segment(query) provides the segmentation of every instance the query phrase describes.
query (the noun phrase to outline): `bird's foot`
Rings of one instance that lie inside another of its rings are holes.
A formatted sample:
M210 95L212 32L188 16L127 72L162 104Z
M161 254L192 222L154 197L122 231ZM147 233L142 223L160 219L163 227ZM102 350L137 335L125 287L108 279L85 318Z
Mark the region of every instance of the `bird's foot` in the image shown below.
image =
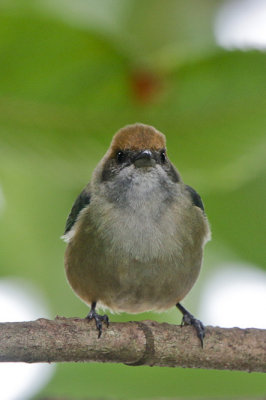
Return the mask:
M205 336L205 328L202 322L194 317L191 313L190 313L179 303L175 306L182 312L183 316L181 324L181 326L188 325L190 325L194 327L196 331L198 338L200 339L202 348L203 348L203 340Z
M107 315L103 315L103 316L96 313L95 309L96 305L92 304L91 310L90 311L86 318L89 322L90 321L93 319L95 320L97 331L98 329L98 337L99 339L102 333L102 323L105 323L108 328L109 326L109 319Z
M198 338L200 339L202 348L203 348L203 341L205 334L205 328L202 322L194 317L192 314L188 313L184 315L183 316L183 317L181 325L191 325L195 328Z

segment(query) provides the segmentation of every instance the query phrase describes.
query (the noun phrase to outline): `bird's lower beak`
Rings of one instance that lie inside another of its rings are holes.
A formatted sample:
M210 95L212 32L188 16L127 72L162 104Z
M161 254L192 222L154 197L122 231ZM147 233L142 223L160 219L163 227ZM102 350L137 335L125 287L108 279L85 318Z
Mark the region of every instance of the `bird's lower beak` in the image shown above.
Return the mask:
M136 157L134 161L134 163L135 167L139 168L146 167L154 167L156 163L155 159L154 159L151 151L149 150L143 150L145 151L141 151Z

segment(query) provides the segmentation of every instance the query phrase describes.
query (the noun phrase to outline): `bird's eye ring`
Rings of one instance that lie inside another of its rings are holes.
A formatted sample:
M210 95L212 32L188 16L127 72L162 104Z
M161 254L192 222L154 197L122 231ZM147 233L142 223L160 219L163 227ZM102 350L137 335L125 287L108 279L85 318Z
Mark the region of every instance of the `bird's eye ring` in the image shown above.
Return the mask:
M161 162L164 163L165 163L166 159L166 154L164 150L160 152L162 153L160 155L161 159Z
M116 158L118 163L122 163L124 160L125 155L123 151L118 151L116 155Z

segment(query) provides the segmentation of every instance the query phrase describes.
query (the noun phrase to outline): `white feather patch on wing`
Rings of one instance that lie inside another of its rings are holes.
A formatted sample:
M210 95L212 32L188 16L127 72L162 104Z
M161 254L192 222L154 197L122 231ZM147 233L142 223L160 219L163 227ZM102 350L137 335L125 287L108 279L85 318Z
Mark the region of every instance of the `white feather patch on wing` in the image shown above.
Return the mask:
M70 231L69 231L65 234L60 237L63 240L67 243L69 243L71 239L72 239L75 234L76 231L75 226L75 224Z
M67 243L71 242L70 241L74 236L76 232L77 223L85 212L86 212L89 207L89 204L82 209L81 209L78 215L76 220L70 230L65 234L60 237L63 240Z

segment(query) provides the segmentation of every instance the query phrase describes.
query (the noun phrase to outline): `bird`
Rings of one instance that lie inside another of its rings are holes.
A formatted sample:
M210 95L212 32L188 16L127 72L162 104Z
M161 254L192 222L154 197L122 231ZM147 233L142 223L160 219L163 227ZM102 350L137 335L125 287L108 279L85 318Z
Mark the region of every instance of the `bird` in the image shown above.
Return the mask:
M202 322L194 317L180 302L192 288L198 277L201 268L204 246L210 238L210 228L200 195L190 186L183 183L180 173L168 158L165 135L152 126L140 123L136 123L122 128L114 135L108 150L94 170L91 180L85 187L75 201L67 220L63 238L67 243L64 261L67 280L80 299L90 306L90 311L86 318L90 321L94 318L99 338L102 333L103 324L109 325L109 316L97 314L96 308L118 313L123 312L134 314L149 311L164 311L174 306L183 314L181 325L193 325L203 347L205 328Z

